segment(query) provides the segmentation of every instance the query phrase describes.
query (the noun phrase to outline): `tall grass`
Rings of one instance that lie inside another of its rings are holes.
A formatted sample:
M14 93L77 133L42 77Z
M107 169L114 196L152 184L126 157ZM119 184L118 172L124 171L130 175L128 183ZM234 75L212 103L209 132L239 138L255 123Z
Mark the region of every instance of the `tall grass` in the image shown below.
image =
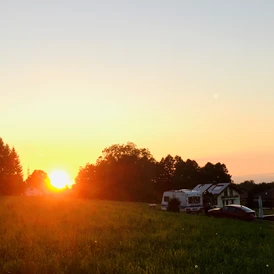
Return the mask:
M76 200L65 200L50 198L26 197L1 197L0 202L0 273L27 274L103 273L107 274L124 273L136 274L147 273L240 273L274 273L274 227L271 222L257 221L251 223L231 220L215 219L202 216L189 215L182 213L170 213L152 209L145 204L98 201Z

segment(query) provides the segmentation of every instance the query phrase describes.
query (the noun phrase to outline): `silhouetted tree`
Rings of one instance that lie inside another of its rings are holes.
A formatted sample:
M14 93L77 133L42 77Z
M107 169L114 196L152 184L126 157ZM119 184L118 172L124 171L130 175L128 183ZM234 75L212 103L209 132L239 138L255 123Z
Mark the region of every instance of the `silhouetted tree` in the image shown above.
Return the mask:
M265 182L257 184L252 180L247 180L239 184L237 184L237 188L241 191L242 190L247 192L248 194L247 206L252 207L256 207L258 206L257 202L254 202L254 196L262 192L266 192L269 190L274 188L274 182L269 183L265 183Z
M14 147L13 147L10 152L8 159L8 174L10 185L10 193L13 194L20 194L22 193L24 189L23 178L23 172L19 157Z
M153 185L155 178L155 161L148 149L138 149L134 143L129 142L125 145L118 145L120 144L113 145L103 150L103 156L97 160L97 165L98 169L97 178L100 184L105 186L104 191L105 191L104 195L108 195L115 199L124 200L137 200L142 201L149 200L153 191Z
M186 164L182 159L180 156L176 155L174 158L175 162L174 163L175 170L174 171L174 189L180 189L187 188L186 184L185 186L185 181L186 181L184 177L185 177L184 173Z
M255 182L252 180L247 180L239 184L237 184L237 187L241 190L248 192L252 191L256 186Z
M169 155L165 158L162 158L158 165L162 173L158 174L157 178L160 188L162 192L167 190L176 189L183 189L181 188L191 189L199 183L200 179L200 168L197 162L189 159L185 163L180 156L173 157Z
M98 198L98 191L100 187L97 182L96 177L96 166L88 163L85 167L80 167L77 177L75 179L75 183L72 188L76 193L79 196L85 198Z
M200 181L201 180L200 175L200 168L196 161L188 159L187 159L183 168L182 171L181 181L182 181L183 188L189 189L193 189Z
M201 168L201 176L203 183L211 183L215 184L227 182L231 182L231 175L229 175L228 171L225 165L220 163L215 164L215 165L209 162L205 165L205 166Z
M174 185L174 178L175 166L175 162L174 158L170 155L165 156L167 157L161 159L160 162L157 163L156 174L157 172L157 187L158 191L162 194L164 191L173 189Z
M143 148L139 149L134 143L130 142L124 145L116 144L104 149L101 156L98 159L95 167L88 165L84 168L81 168L76 179L77 185L80 181L83 188L77 193L84 193L84 189L93 197L118 200L139 201L148 201L152 199L154 195L156 172L156 162L152 156L148 149ZM96 192L92 193L89 189L93 187L95 185ZM78 188L75 185L75 190Z
M29 186L37 188L41 190L42 191L47 191L49 186L49 181L50 181L48 176L47 173L42 170L34 170L32 174L30 174L28 178L26 180L26 186Z
M252 180L247 180L241 183L236 185L236 187L240 190L238 191L243 191L247 192L248 197L247 198L247 206L252 207L254 206L253 199L253 197L256 192L256 185L254 181Z
M7 175L8 177L7 171L9 158L10 150L9 146L4 143L2 138L0 138L0 194L4 195L9 193L9 186L7 180Z
M4 143L1 137L0 140L0 194L5 195L17 195L23 192L24 185L23 182L23 177L22 166L21 166L19 157L15 149L14 148L10 149L8 144L4 144Z
M225 165L220 163L214 164L208 163L205 167L200 168L196 161L188 159L184 162L179 155L173 157L169 154L157 163L147 148L138 148L132 141L122 145L118 144L105 148L95 164L88 164L84 167L81 167L76 178L76 183L73 188L75 192L82 197L91 198L95 198L136 201L154 201L156 202L160 200L164 191L174 189L182 189L180 188L193 189L198 183L206 183L231 182L231 178Z

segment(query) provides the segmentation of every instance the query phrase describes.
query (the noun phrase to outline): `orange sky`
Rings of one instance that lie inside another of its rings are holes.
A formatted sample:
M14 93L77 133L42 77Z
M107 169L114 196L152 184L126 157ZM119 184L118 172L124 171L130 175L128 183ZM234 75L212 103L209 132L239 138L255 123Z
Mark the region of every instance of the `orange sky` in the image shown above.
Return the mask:
M273 87L274 56L273 51L274 3L249 0L249 5L229 1L212 3L206 0L196 2L177 1L137 2L121 2L104 4L88 2L74 3L57 0L53 3L34 1L17 1L1 6L0 23L5 26L0 37L0 118L1 137L19 152L25 173L29 169L42 169L48 172L53 169L65 169L72 178L76 176L79 166L95 162L105 147L118 143L134 142L140 147L148 147L157 160L169 153L196 160L201 166L208 161L225 163L233 176L250 179L250 174L274 173L274 117L273 106L274 96Z

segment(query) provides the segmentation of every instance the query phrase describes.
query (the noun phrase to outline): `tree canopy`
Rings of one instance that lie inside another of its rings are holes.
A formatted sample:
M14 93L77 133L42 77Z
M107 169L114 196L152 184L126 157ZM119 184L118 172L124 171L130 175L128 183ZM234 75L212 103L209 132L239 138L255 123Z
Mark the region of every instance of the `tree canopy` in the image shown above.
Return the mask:
M2 138L0 138L0 195L16 195L22 193L24 189L23 175L22 166L21 166L19 157L14 147L10 148L8 144L5 144Z
M30 174L26 180L26 186L28 186L36 188L41 190L42 191L46 191L49 187L49 181L50 181L48 176L47 173L42 170L34 170L32 174Z
M102 155L97 159L96 164L87 164L79 169L79 172L76 178L76 183L73 188L81 197L99 198L106 199L136 201L159 201L163 192L167 190L184 188L191 189L200 183L208 183L231 182L231 178L225 165L220 163L215 164L207 163L204 167L200 167L195 160L187 159L185 162L178 154L174 157L170 155L163 157L158 163L147 148L139 148L131 141L126 144L116 144L106 148L102 151Z

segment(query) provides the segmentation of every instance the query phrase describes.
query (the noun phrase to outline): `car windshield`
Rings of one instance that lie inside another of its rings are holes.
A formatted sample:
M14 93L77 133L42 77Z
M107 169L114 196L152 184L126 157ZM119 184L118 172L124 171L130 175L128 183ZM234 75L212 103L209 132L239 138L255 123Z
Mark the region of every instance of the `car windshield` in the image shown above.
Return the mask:
M254 211L249 208L244 206L243 206L240 207L246 212L252 212Z

